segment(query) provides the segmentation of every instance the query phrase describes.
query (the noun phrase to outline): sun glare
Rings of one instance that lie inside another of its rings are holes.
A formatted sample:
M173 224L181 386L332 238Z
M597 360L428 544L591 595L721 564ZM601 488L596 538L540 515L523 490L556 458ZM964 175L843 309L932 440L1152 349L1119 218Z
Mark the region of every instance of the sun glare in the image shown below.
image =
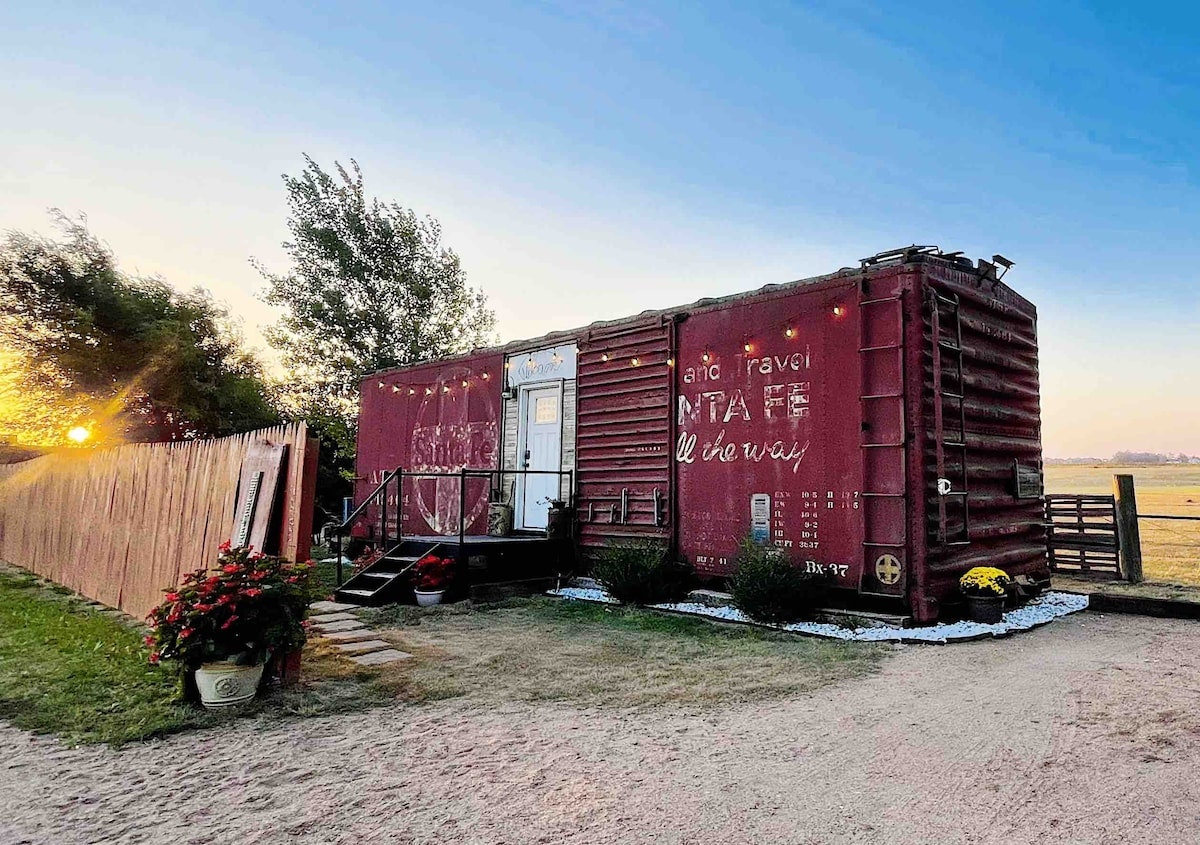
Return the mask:
M91 432L86 428L82 426L76 426L68 431L67 436L70 440L77 444L82 444L91 437Z

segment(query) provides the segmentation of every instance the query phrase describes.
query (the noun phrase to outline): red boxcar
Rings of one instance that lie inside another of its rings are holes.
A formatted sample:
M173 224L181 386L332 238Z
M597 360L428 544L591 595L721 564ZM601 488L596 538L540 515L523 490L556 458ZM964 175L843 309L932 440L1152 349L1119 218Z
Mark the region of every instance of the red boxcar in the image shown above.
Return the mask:
M543 469L570 472L561 479L535 475L498 476L516 509L516 531L542 531L551 499L572 500L582 550L613 540L643 537L659 538L702 576L728 576L739 540L747 534L785 549L797 566L831 575L844 602L911 614L917 621L932 621L967 567L987 563L1040 580L1048 578L1042 510L1039 391L1035 307L998 280L994 265L914 246L872 257L854 269L524 341L447 360L373 375L363 383L358 455L359 499L367 497L387 470L441 471ZM390 512L400 514L404 534L455 534L459 518L458 479L417 480ZM488 483L474 478L465 498L467 532L483 532Z

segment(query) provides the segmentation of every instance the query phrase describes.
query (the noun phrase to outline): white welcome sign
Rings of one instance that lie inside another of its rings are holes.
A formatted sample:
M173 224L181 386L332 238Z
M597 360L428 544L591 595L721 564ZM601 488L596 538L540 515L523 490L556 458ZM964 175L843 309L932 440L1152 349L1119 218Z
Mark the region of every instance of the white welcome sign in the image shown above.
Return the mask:
M562 379L571 380L576 379L576 368L577 352L574 344L566 344L555 347L513 355L505 359L507 386L513 387L525 384Z

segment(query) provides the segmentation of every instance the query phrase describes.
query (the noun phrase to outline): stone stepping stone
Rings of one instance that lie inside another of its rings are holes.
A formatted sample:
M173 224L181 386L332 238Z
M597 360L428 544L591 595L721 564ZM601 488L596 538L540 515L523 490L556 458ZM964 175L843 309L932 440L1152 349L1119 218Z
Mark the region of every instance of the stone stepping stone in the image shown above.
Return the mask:
M342 643L335 643L335 647L344 652L356 653L376 650L390 648L390 643L377 639L370 639L372 640L357 641Z
M355 620L358 618L352 614L344 612L335 612L310 616L309 619L316 623L326 623L351 620Z
M318 635L324 638L336 642L348 642L374 638L378 636L377 632L367 628L364 627L356 629L326 633L318 631Z
M312 612L319 613L329 613L356 609L356 605L324 600L312 603L309 607Z
M365 627L364 623L356 619L352 619L323 623L318 623L314 626L322 633L331 633L352 630Z
M367 666L383 665L395 662L400 660L411 659L412 655L392 648L382 650L353 656L350 659L356 663Z

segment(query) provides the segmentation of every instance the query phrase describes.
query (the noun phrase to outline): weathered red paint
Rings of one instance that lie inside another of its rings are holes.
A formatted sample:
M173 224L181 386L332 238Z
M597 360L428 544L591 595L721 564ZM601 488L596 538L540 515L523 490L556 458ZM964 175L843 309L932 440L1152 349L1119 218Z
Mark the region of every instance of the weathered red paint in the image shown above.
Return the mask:
M657 315L651 318L586 333L579 341L577 420L577 504L581 546L595 548L611 540L670 539L671 464L669 442L671 394L670 322Z
M454 473L464 466L471 469L495 469L499 454L502 354L490 352L373 375L362 382L355 488L356 501L361 501L378 486L384 474L401 466L407 472ZM405 534L457 534L459 525L459 479L413 477L405 479L401 511ZM466 522L468 533L482 533L486 528L487 482L476 478L467 483ZM388 502L389 524L394 524L398 505L394 499Z
M679 549L702 574L731 575L738 542L752 529L752 498L763 512L762 536L788 551L798 565L833 573L839 585L857 589L861 567L861 510L862 468L859 453L859 374L853 365L858 359L859 314L853 282L814 290L796 289L780 295L747 299L728 307L696 313L680 324L674 412L678 428L673 450L679 478Z
M1040 477L1041 456L1035 308L996 278L993 270L958 257L912 252L830 275L642 315L370 378L364 382L359 448L360 498L373 489L379 473L394 468L499 468L500 373L504 354L574 341L579 347L576 455L579 538L585 550L612 540L656 537L705 575L728 575L739 540L753 530L752 507L758 506L767 538L786 549L798 566L830 573L847 601L855 596L927 621L936 618L963 571L980 563L1000 565L1012 574L1048 578L1040 499L1015 497L1014 464ZM405 493L405 532L447 533L457 526L457 480ZM469 530L481 530L486 501L481 481L468 497ZM938 492L939 477L950 484L948 496ZM468 392L461 389L462 378L476 378ZM490 385L477 378L486 369L493 374Z

